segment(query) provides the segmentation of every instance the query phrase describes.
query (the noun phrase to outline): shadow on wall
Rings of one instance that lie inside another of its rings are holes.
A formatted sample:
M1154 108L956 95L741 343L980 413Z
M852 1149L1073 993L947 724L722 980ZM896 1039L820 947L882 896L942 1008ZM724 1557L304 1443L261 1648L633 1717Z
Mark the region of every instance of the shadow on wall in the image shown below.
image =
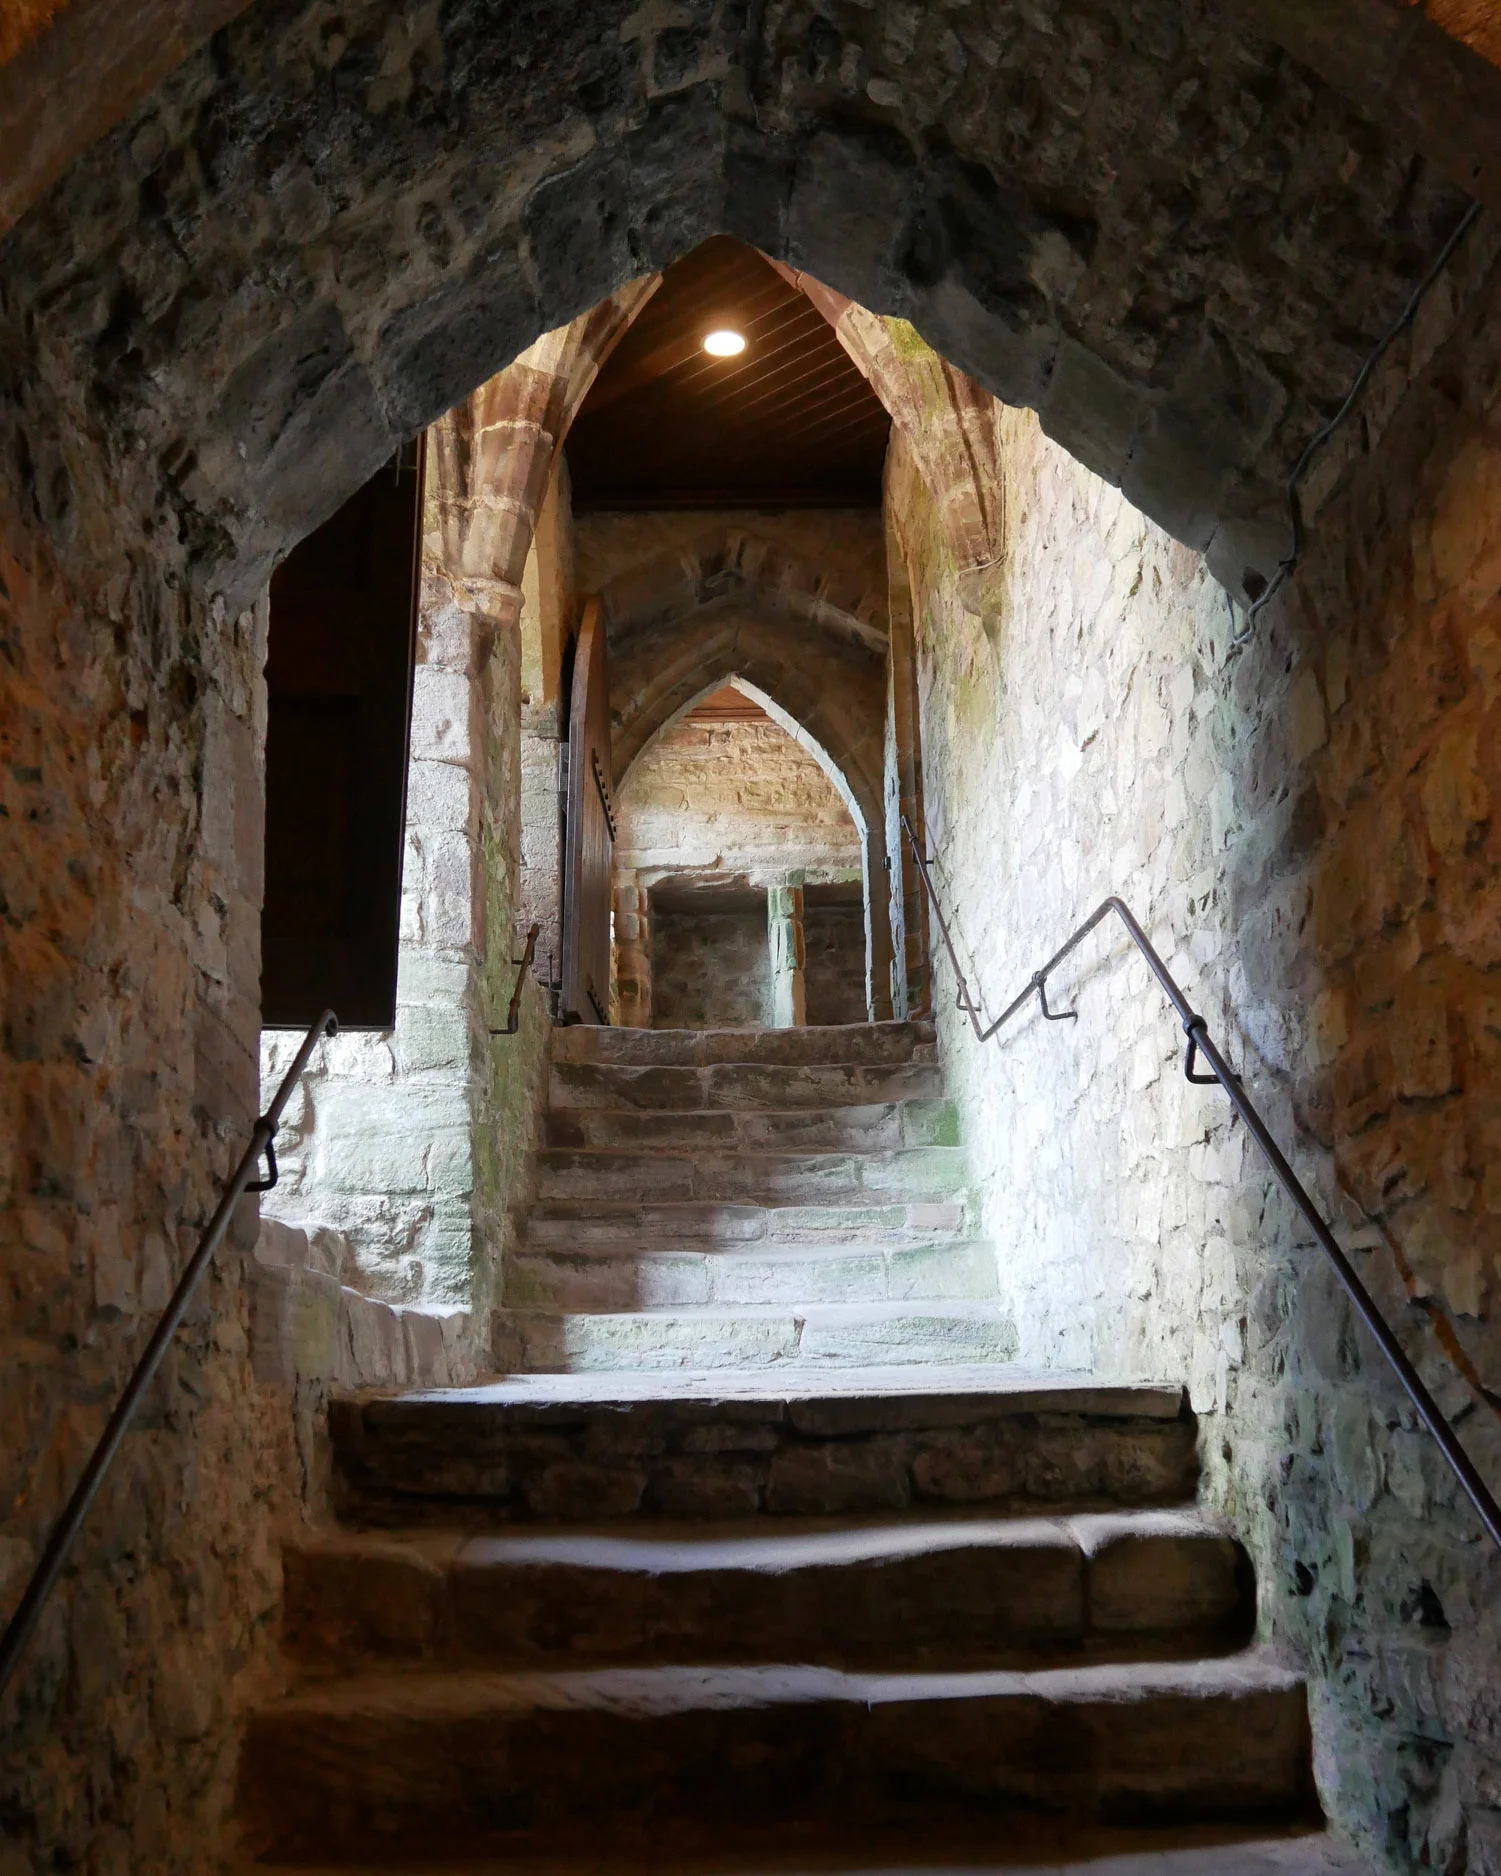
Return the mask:
M679 885L663 882L650 890L652 1026L659 1028L767 1027L774 1023L766 891L727 884Z
M859 886L853 884L811 885L804 888L803 930L805 951L805 1020L810 1026L858 1023L868 1019L859 965L864 949L865 912Z

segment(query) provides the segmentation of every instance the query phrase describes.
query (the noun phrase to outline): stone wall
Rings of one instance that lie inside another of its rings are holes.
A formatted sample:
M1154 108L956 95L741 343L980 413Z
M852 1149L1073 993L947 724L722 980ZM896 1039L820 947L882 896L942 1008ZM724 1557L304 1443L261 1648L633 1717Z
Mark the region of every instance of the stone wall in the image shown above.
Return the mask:
M864 913L858 898L836 899L815 890L805 895L802 924L804 938L805 1014L807 1023L817 1025L852 1023L866 1021L865 988L863 979Z
M1193 559L1043 436L1031 416L996 409L1007 509L1001 560L978 592L962 590L912 463L894 449L888 484L914 592L928 835L968 975L993 1015L1107 892L1127 898L1336 1220L1344 1240L1488 1477L1501 1483L1501 1428L1492 1391L1499 1381L1494 987L1501 876L1493 819L1501 572L1501 357L1483 249L1462 261L1308 484L1314 540L1294 585L1241 649L1231 643L1243 622ZM1264 1624L1311 1666L1320 1786L1336 1818L1393 1868L1501 1868L1501 1575L1444 1467L1215 1090L1183 1080L1181 1031L1115 922L1099 929L1051 985L1053 1007L1077 1009L1077 1023L1044 1024L1034 1004L982 1052L955 1010L952 972L936 961L941 1035L1023 1359L1186 1382L1197 1410L1211 1495L1232 1517L1257 1561Z
M823 884L861 879L861 840L846 805L815 757L770 719L704 721L690 715L662 734L632 765L618 791L617 872L640 874L648 885L667 873L705 879L728 875L758 887L780 882L793 875Z
M561 743L568 708L562 685L565 650L577 627L577 601L572 560L572 527L566 466L560 457L540 508L523 575L520 624L522 655L520 710L520 926L539 925L536 977L551 988L559 982L561 969L562 838Z
M682 553L708 537L729 532L770 545L815 568L831 588L857 594L871 592L884 602L881 514L873 509L774 510L760 511L693 509L634 512L585 512L574 519L577 591L599 594L624 575Z
M669 904L653 903L651 915L651 1024L658 1028L769 1026L773 1023L771 958L768 943L766 894L746 892L731 896L746 903L724 904L725 894L682 894ZM690 902L697 896L709 903L701 910Z
M536 984L528 982L519 1035L490 1038L487 1030L503 1023L511 990L519 794L519 646L514 628L498 634L460 604L431 556L425 563L414 700L396 1022L393 1032L352 1033L335 1039L289 1112L281 1134L282 1183L266 1202L266 1213L296 1227L333 1229L349 1240L352 1265L345 1280L377 1297L485 1318L508 1226L508 1198L525 1187L527 1149L536 1131L532 1107L546 1045L546 1013ZM263 1046L264 1082L273 1085L296 1038L268 1031Z
M40 515L0 454L0 974L5 1004L0 1043L0 1425L0 1607L8 1613L245 1140L256 1112L265 606L237 618L151 573L119 510L118 489L75 467L53 486L67 491L66 518ZM0 1862L8 1872L69 1866L105 1875L214 1869L231 1795L236 1717L267 1680L280 1582L271 1521L295 1514L299 1470L286 1390L256 1383L248 1356L247 1262L258 1230L254 1200L244 1204L88 1519L73 1559L0 1713ZM67 430L54 411L37 435Z
M854 882L854 915L837 929L845 948L824 976L837 978L841 998L847 979L865 1015L866 922L861 901L863 862L860 835L840 794L813 755L745 696L741 715L725 715L713 698L659 735L631 766L617 795L615 1021L690 1027L686 1011L714 1011L713 1022L790 1022L775 998L773 965L763 986L756 964L754 985L715 991L714 972L737 979L754 962L743 955L741 926L720 916L686 934L684 909L668 915L662 932L641 929L643 919L652 920L652 888L759 889L763 949L767 940L766 888ZM657 960L672 974L653 1016ZM716 965L713 934L726 936L728 946Z
M330 1044L287 1115L280 1139L283 1181L265 1203L267 1215L306 1230L332 1230L349 1243L344 1283L390 1302L453 1313L480 1325L497 1293L513 1200L526 1191L548 1027L544 997L533 979L525 985L519 1034L493 1037L487 1032L504 1023L519 954L522 640L514 618L495 619L451 568L436 518L437 494L430 471L413 706L395 1030L343 1035ZM297 1039L283 1031L266 1033L262 1075L269 1091ZM483 1346L469 1343L469 1367L482 1361Z
M49 25L66 0L12 0L0 25L0 64L5 63Z

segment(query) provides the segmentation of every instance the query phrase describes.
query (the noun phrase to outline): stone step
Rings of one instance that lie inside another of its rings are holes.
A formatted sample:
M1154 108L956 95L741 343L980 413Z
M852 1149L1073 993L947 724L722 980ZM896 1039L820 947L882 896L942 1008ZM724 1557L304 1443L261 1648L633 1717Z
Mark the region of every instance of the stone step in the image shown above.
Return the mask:
M884 1818L932 1821L932 1806L983 1812L1036 1806L1078 1817L1275 1818L1304 1814L1312 1803L1306 1694L1296 1674L1265 1654L1251 1653L1209 1661L907 1675L855 1674L818 1666L614 1668L567 1672L395 1671L315 1683L250 1717L241 1764L240 1805L251 1845L264 1853L306 1856L494 1844L529 1831L584 1845L698 1821L724 1842L746 1828Z
M549 1105L552 1110L615 1108L647 1110L697 1111L722 1109L789 1110L878 1105L942 1097L943 1077L937 1062L916 1060L886 1064L854 1062L799 1065L730 1062L706 1066L652 1065L554 1060L549 1077Z
M973 1829L937 1838L930 1819L920 1820L913 1831L866 1831L851 1819L836 1834L820 1830L815 1846L759 1846L739 1854L703 1845L673 1843L663 1861L663 1843L612 1846L607 1855L590 1854L588 1876L697 1876L805 1876L814 1869L827 1876L929 1876L1371 1876L1371 1868L1347 1846L1319 1829L1299 1825L1269 1834L1265 1827L1112 1828L1054 1819L1014 1817L1000 1834L980 1821ZM502 1860L446 1862L443 1844L422 1846L413 1860L339 1863L337 1876L390 1876L394 1867L411 1876L581 1876L577 1861L548 1854L544 1846L508 1847ZM336 1876L334 1866L276 1863L285 1876ZM239 1865L235 1876L265 1876L266 1862Z
M882 1150L903 1147L956 1147L960 1140L955 1104L945 1099L915 1098L903 1101L829 1108L662 1110L568 1107L549 1110L545 1117L546 1142L553 1147L654 1148L800 1152Z
M1180 1657L1245 1646L1256 1613L1248 1561L1225 1531L1194 1510L1087 1515L1068 1520L911 1520L839 1528L667 1527L634 1537L595 1531L532 1535L338 1533L292 1545L284 1559L286 1647L300 1663L349 1670L378 1661L504 1667L814 1661L849 1669L893 1671L1066 1664L1070 1660Z
M647 1203L671 1200L830 1203L963 1198L967 1180L965 1157L960 1148L929 1147L863 1152L758 1152L743 1150L622 1149L545 1147L536 1155L536 1189L540 1200L597 1199Z
M936 1031L931 1018L901 1021L776 1029L752 1028L701 1030L643 1029L581 1025L555 1029L552 1038L552 1059L555 1063L690 1067L729 1063L803 1066L810 1064L893 1064L934 1059Z
M907 1246L809 1245L692 1248L685 1243L663 1248L624 1238L565 1249L530 1247L513 1254L506 1263L505 1300L507 1307L599 1312L717 1305L851 1303L994 1298L998 1289L996 1251L990 1243L958 1239Z
M523 1227L526 1246L573 1250L632 1239L659 1249L710 1248L727 1245L919 1248L962 1236L967 1227L966 1206L951 1200L858 1205L762 1204L686 1200L637 1205L599 1200L544 1200L531 1207Z
M943 1304L906 1303L755 1305L727 1308L630 1310L598 1313L523 1309L497 1310L492 1321L492 1356L501 1368L535 1372L664 1369L740 1369L791 1364L854 1366L1006 1361L1016 1354L1017 1336L1010 1316L991 1304L957 1301Z
M647 1514L710 1519L879 1513L909 1509L1021 1511L1167 1507L1192 1501L1198 1480L1195 1424L1176 1387L1115 1386L997 1366L954 1367L946 1371L892 1368L689 1373L516 1375L484 1386L419 1394L335 1398L329 1419L341 1508L348 1517L384 1524L480 1517L503 1521L590 1522Z

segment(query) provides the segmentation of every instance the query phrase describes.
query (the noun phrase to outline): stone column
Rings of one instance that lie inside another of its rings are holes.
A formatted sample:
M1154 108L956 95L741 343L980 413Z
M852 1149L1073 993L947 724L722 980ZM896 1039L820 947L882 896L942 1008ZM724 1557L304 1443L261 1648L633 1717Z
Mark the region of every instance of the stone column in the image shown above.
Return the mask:
M635 873L618 874L614 885L615 1005L612 1020L624 1027L650 1028L652 1019L651 947L649 895Z
M786 885L769 888L767 901L772 990L772 1025L776 1027L803 1026L806 1022L805 987L805 944L803 924L804 896L801 886Z
M928 952L928 910L912 847L901 825L904 816L920 842L924 837L920 728L915 644L909 585L899 543L888 534L890 573L887 718L887 887L891 912L894 958L891 974L894 1015L904 1017L931 1012Z

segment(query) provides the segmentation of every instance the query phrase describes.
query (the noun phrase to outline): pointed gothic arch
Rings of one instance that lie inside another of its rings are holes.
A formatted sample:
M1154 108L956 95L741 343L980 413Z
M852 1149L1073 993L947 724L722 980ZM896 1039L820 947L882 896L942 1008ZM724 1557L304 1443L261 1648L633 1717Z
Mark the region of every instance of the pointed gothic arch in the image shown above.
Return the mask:
M617 788L648 746L704 696L732 681L752 695L820 764L848 806L860 835L867 919L868 1004L879 1018L891 1014L890 972L892 947L889 904L881 888L886 872L886 836L883 798L885 664L866 649L809 634L797 619L765 609L721 600L658 618L656 623L611 643L611 701L613 762Z

